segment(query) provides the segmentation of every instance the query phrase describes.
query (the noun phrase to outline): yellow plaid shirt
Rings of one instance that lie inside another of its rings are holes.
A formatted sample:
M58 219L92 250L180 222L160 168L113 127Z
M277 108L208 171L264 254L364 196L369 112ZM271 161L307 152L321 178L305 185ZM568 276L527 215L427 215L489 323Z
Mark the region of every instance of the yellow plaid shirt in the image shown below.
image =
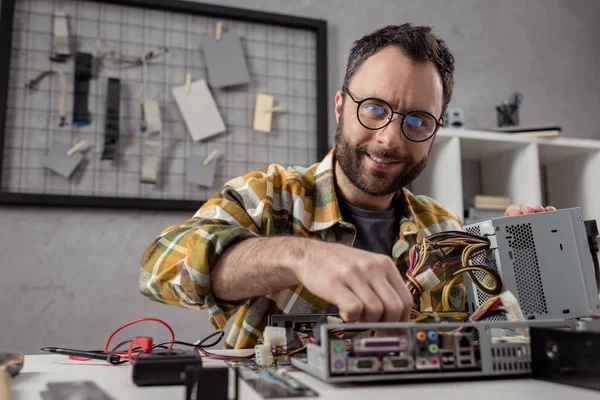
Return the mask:
M301 285L290 287L268 295L237 302L228 302L216 298L211 291L210 272L218 257L229 246L249 237L286 234L345 244L351 247L357 231L353 225L343 220L336 198L334 179L334 149L322 161L307 168L272 165L262 171L251 172L230 181L201 207L191 219L182 224L169 227L148 246L141 260L140 286L142 293L152 300L194 309L208 308L210 320L215 329L224 330L229 318L238 313L225 344L226 348L252 348L261 337L269 314L323 313L329 308L329 304L311 293ZM397 197L404 202L404 212L400 219L391 256L402 273L406 272L409 247L417 240L434 233L450 230L462 230L462 224L453 214L432 199L424 196L416 196L404 188Z

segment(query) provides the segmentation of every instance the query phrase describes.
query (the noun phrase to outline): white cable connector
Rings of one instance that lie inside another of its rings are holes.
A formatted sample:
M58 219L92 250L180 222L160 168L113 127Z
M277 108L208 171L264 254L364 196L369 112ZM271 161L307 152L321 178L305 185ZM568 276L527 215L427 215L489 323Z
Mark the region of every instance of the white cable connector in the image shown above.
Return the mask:
M266 326L263 332L263 342L270 345L274 347L283 347L286 343L286 332L285 328L270 326Z
M343 319L337 317L331 316L326 316L326 322L329 324L342 324L344 323Z
M270 344L255 345L255 361L257 365L264 366L272 366L274 361L272 352L272 348Z
M428 269L416 276L415 279L423 288L427 292L429 292L440 283L440 281L436 274L430 269Z
M504 307L506 311L506 315L509 321L525 321L525 318L520 308L518 301L514 295L509 291L505 291L499 295L503 307Z

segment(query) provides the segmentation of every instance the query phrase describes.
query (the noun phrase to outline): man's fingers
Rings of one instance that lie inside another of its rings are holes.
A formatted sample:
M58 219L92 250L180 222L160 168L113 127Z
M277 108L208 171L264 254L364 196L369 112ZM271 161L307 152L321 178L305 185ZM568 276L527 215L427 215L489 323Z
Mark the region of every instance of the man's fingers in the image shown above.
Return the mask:
M539 206L534 206L532 207L536 213L539 212L545 212L545 209L543 207Z
M384 307L384 311L380 320L383 322L396 322L400 321L404 312L405 305L401 297L386 279L380 279L370 283L374 291L379 297Z
M520 207L514 204L511 204L506 210L504 214L506 216L511 216L522 215L523 213L520 208Z
M362 314L360 317L360 321L365 322L376 322L380 320L384 310L384 306L379 297L372 288L368 281L374 278L366 276L361 269L357 268L348 273L344 278L346 284L350 289L360 300L363 306Z
M552 206L546 206L545 209L545 211L556 211L556 208Z
M346 322L354 322L359 320L363 312L363 303L348 287L340 285L334 289L336 294L334 302L333 303L338 307L341 318Z
M401 317L400 322L408 322L410 318L410 316L414 301L412 294L406 289L404 292L400 293L404 306L404 308Z
M392 263L392 267L388 275L388 281L394 290L399 296L404 306L401 316L400 321L406 322L409 321L410 314L413 304L413 298L396 266Z
M521 207L521 210L522 214L531 214L535 212L534 208L530 206L523 206L525 207Z

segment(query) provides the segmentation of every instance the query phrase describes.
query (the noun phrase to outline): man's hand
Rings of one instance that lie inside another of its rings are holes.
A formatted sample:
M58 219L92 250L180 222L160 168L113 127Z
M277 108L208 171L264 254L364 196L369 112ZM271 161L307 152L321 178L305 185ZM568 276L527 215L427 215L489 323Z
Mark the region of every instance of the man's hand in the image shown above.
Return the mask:
M348 322L389 322L408 321L413 303L413 299L392 259L388 256L373 253L339 244L320 242L315 241L306 252L296 271L297 278L310 292L328 302L337 306L343 319Z
M552 211L556 211L556 208L552 206L543 207L539 206L529 206L519 207L513 204L508 207L505 212L503 216L514 216L541 212Z

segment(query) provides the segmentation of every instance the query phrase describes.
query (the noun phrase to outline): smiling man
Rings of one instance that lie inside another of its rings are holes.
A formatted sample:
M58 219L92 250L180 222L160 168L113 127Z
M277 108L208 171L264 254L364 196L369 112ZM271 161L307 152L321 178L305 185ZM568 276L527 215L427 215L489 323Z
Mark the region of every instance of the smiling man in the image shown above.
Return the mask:
M431 28L405 24L385 27L356 41L351 50L342 89L335 96L337 126L334 149L319 163L307 168L273 165L231 180L187 222L168 228L150 244L143 256L140 286L143 293L154 300L190 308L207 308L214 328L222 330L230 317L237 313L235 323L227 339L226 347L253 347L258 340L270 314L338 311L345 321L408 321L413 300L403 281L410 244L425 236L441 231L462 229L461 221L432 199L412 194L406 187L424 169L444 112L450 101L453 88L454 59L445 43L433 34ZM507 210L511 215L544 210L512 207Z

